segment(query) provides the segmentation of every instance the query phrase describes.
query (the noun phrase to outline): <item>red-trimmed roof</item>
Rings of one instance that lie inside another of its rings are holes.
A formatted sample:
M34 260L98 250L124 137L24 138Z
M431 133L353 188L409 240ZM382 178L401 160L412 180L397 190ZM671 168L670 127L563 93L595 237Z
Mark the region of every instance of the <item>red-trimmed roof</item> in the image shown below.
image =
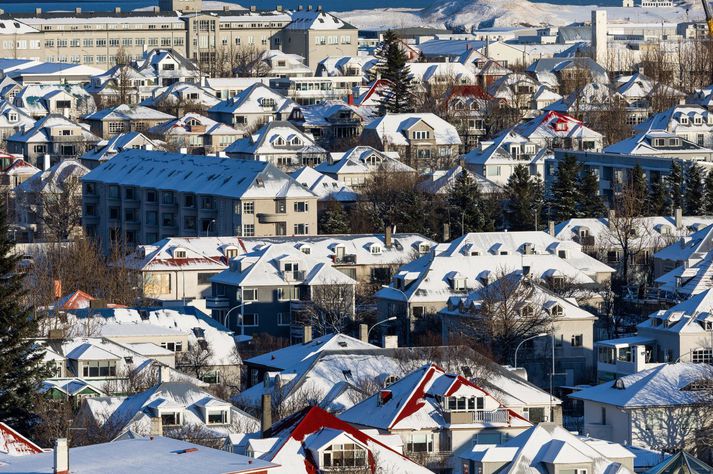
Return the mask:
M492 100L495 98L486 92L483 88L477 85L453 85L449 90L447 94L447 101L454 97L473 97L485 100Z
M0 422L0 452L16 456L36 454L42 453L43 451L40 447L25 437L3 422Z

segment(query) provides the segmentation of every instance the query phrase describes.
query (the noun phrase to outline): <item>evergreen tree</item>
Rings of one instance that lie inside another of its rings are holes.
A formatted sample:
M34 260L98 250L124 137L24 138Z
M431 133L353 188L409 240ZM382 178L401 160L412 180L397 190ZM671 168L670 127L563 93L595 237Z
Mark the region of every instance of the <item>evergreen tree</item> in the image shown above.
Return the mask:
M528 168L521 164L516 166L505 187L506 198L505 211L505 215L510 229L515 231L522 230L533 230L538 227L539 213L542 208L543 202L541 180L530 178Z
M644 172L640 165L637 163L631 172L629 185L631 188L632 196L635 198L632 200L633 206L631 210L633 216L640 216L644 214L646 210L646 198L648 195L648 186Z
M549 199L550 219L560 222L574 217L578 217L578 204L580 200L580 193L578 187L578 176L580 169L580 165L573 155L566 155L564 159L558 162L557 168Z
M16 271L19 256L13 253L14 244L9 238L6 211L5 206L0 206L0 419L17 428L26 429L32 420L32 401L42 379L48 375L41 353L36 351L33 339L39 334L37 320L31 316L30 309L22 306L23 294L23 274Z
M320 234L344 234L352 232L348 216L340 204L335 201L330 201L320 216L318 224Z
M667 194L667 184L663 179L653 182L648 196L645 214L649 216L664 216L671 215L670 202L669 197Z
M671 171L669 175L666 179L669 197L668 200L670 204L669 208L673 210L679 208L683 209L684 199L684 179L682 167L678 161L674 161L672 164Z
M705 175L704 186L704 191L705 195L703 203L703 210L705 215L713 215L713 168Z
M694 163L692 163L686 168L685 177L685 207L684 211L686 215L702 215L703 207L704 194L702 169Z
M580 196L579 203L579 210L578 214L580 217L591 218L604 217L607 213L607 209L599 192L599 182L594 170L588 169L581 174L578 181L578 188Z
M449 191L447 197L448 214L450 219L450 223L451 231L453 236L463 235L469 232L478 232L483 231L484 224L483 201L478 184L475 180L466 170L462 170L456 178L455 182Z
M384 35L383 43L377 54L379 61L376 67L381 79L388 81L388 86L379 91L381 108L387 112L398 113L414 111L413 83L410 70L407 62L408 58L400 43L399 39L395 32L388 30Z

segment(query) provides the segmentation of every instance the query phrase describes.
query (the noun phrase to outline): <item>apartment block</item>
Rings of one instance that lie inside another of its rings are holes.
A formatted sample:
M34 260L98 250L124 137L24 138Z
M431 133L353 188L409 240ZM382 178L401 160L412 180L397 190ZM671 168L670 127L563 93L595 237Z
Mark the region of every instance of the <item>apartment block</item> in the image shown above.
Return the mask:
M251 236L308 235L317 231L317 196L271 164L252 160L232 159L141 150L126 150L96 168L83 179L83 223L87 234L98 239L104 252L108 252L114 243L120 243L128 247L152 243L164 238L176 236L188 237L224 235Z

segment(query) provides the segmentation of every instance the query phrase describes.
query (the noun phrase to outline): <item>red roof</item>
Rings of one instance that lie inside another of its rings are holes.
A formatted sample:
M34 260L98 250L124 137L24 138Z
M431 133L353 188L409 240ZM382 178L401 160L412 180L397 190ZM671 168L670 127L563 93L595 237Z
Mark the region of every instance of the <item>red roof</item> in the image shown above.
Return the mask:
M26 438L3 422L0 422L0 453L4 453L15 456L29 455L41 453L44 451L33 442Z

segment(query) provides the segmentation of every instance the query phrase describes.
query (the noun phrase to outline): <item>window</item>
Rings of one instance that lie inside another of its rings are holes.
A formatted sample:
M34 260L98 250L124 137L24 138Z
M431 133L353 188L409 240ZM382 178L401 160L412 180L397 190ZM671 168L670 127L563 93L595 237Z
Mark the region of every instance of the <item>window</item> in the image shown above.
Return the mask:
M619 348L618 349L617 360L620 361L627 362L631 362L632 360L632 356L631 347L621 347Z
M187 208L193 208L195 205L195 196L191 194L188 194L184 196L184 207Z
M174 196L173 192L168 191L170 192L163 192L162 195L162 203L166 205L170 205L174 204Z
M245 237L251 237L255 235L255 228L254 224L243 224L242 229L242 236Z
M417 452L433 452L433 435L430 433L416 433L410 435L407 444L407 451L412 453Z
M164 342L160 343L161 347L168 350L175 352L182 352L183 348L182 347L182 342L178 341L180 342Z
M177 426L181 426L181 414L178 412L171 412L165 413L161 412L161 418L162 426L166 427Z
M229 421L228 409L222 409L220 410L209 410L207 413L207 424L211 425L222 424L227 424Z
M572 335L571 340L571 346L574 347L582 347L583 343L583 335L579 334L581 335Z
M124 132L125 128L125 123L123 122L110 122L109 125L109 132L113 134L121 133Z
M257 301L258 297L258 290L255 288L246 288L242 290L242 295L243 301L249 302L256 301Z
M87 361L83 362L83 366L82 373L83 377L112 377L116 376L116 361L112 360L97 360L93 361Z
M307 202L299 201L294 203L294 211L297 212L306 212L309 210L309 206Z
M243 202L242 207L242 213L245 214L254 214L254 202L250 201L246 202Z
M309 233L308 224L294 224L293 230L294 235L305 235Z
M713 363L713 349L709 348L703 348L692 351L691 356L691 362L696 363L706 363L710 364Z
M250 326L252 327L259 326L259 315L257 314L244 314L243 319L243 326L247 326L246 327Z
M322 467L326 470L332 470L329 468L365 468L367 465L367 459L366 450L354 443L346 443L344 444L334 444L326 448L322 454Z
M426 140L430 138L430 132L428 131L414 131L413 134L413 139L416 140Z
M290 317L290 313L288 312L278 312L277 315L277 322L278 326L289 326L291 322Z
M146 201L149 202L156 202L156 192L151 190L150 190L146 192Z
M169 227L173 227L175 224L174 214L172 213L162 213L162 218L161 225L164 226Z

